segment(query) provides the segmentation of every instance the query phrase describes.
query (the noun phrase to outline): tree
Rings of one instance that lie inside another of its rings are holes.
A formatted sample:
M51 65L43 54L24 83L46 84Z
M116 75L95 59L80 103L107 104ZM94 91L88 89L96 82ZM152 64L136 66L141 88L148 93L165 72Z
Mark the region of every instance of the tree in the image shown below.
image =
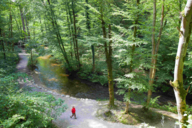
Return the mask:
M155 39L155 35L156 19L156 0L154 0L153 5L153 21L152 36L152 50L151 65L149 76L149 87L147 99L147 103L146 106L143 107L147 110L148 109L148 105L149 105L152 93L152 89L155 77L156 70L157 56L157 55L159 48L160 41L163 29L164 19L164 0L163 0L161 16L161 22L158 38L156 43Z
M113 70L112 63L112 42L111 38L112 38L111 28L111 24L109 23L106 25L106 22L104 20L104 6L106 4L110 4L105 1L104 1L100 3L100 18L102 27L104 42L104 46L106 61L107 65L108 79L109 96L109 107L113 107L114 105L114 94L113 79L112 68ZM109 43L107 46L107 40L106 42L107 36L106 27L107 26L109 26L108 27L109 33L108 31ZM104 5L102 5L103 3Z
M73 23L74 27L73 25L74 29L74 34L73 32L74 36L74 38L75 42L74 45L75 47L74 46L76 54L76 58L78 62L78 68L80 68L80 64L79 53L78 43L77 34L76 19L75 9L75 5L74 0L72 0L72 9L73 19Z
M54 9L53 11L52 6L50 0L47 0L47 1L49 5L49 9L47 8L44 2L44 1L41 2L45 5L45 9L46 7L47 11L51 12L49 13L50 15L50 17L47 17L51 19L52 26L55 32L57 40L59 44L59 47L62 53L64 58L67 63L67 64L71 71L72 69L72 68L68 59L68 58L65 48L63 41L61 37L60 30L59 32L59 27L55 18L56 18L55 14L54 13Z
M24 41L26 41L26 33L25 24L24 17L25 17L23 12L23 8L20 4L19 6L20 12L22 24L23 28L24 36Z
M133 71L133 60L135 49L135 44L133 44L131 50L132 48L131 53L131 58L130 69L130 73L134 72ZM138 23L139 15L137 14L135 21L134 31L133 34L134 32L133 37L134 39L133 41L134 43L137 35L137 26L135 26L139 24ZM127 101L125 111L126 115L129 111L129 101ZM128 90L128 95L127 93L128 97L130 97L131 89L130 87ZM137 8L139 8L140 0L137 0Z
M89 14L88 10L89 12L89 8L90 7L86 6L86 21L88 32L89 34L88 35L89 37L90 31L90 21ZM92 43L91 47L92 53L92 60L93 61L92 64L93 62L92 66L93 64L92 68L92 72L96 71L95 70L95 53L94 46ZM88 0L86 0L86 4L88 4Z
M176 58L175 63L174 76L174 80L172 83L170 80L170 84L173 88L175 95L177 105L178 117L180 123L180 128L186 128L188 123L187 121L189 117L184 115L186 111L186 97L188 93L189 89L185 90L183 84L183 73L184 63L189 42L190 42L191 31L192 27L192 1L190 0L188 0L186 5L184 11L181 12L181 27L179 33L179 41Z

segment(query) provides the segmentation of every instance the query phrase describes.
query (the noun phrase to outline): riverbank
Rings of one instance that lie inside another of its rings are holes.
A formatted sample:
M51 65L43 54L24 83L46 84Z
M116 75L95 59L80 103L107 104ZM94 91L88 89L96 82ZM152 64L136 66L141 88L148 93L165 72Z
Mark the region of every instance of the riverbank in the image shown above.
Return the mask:
M34 79L29 81L28 79L26 83L23 82L23 80L19 80L20 85L22 85L23 89L33 92L35 91L38 92L45 92L45 93L53 95L54 97L63 99L68 106L68 109L59 117L55 120L53 121L56 126L60 128L74 127L75 128L99 128L97 127L104 128L114 128L118 127L125 128L135 128L139 126L136 126L126 125L119 123L113 123L105 121L96 117L97 110L99 107L99 101L93 100L86 98L81 98L71 97L68 95L59 94L53 90L51 90L45 87L38 79L38 75L34 72L29 71L27 68L28 55L24 53L20 53L22 54L19 54L20 58L21 58L19 63L17 67L18 67L18 72L24 72L26 73ZM71 112L70 110L72 106L75 106L77 111L76 113L77 115L77 119L75 120L70 118Z
M71 97L71 96L58 93L56 90L52 90L44 85L41 81L38 74L42 73L40 72L32 72L27 69L27 54L21 53L23 54L19 54L19 55L21 59L19 64L18 65L19 69L17 69L21 72L24 72L30 75L33 79L33 80L26 82L28 83L23 83L21 80L19 84L23 85L22 87L29 90L30 91L45 92L54 96L54 97L63 99L68 106L69 107L65 113L64 113L56 120L53 122L60 128L64 128L72 126L73 127L78 127L80 126L86 128L90 128L94 127L97 128L93 125L95 125L99 127L106 128L111 127L109 128L122 127L127 127L131 128L133 127L137 127L143 122L141 121L145 122L145 120L141 120L131 125L125 125L121 123L123 123L127 124L125 120L131 118L127 118L122 112L123 109L124 111L125 103L117 100L114 102L117 104L118 108L113 110L111 110L114 115L119 115L114 117L122 117L120 118L122 119L116 118L116 121L110 119L105 117L104 114L107 109L106 105L109 101L104 101L100 99L94 99L95 96L88 95L78 95ZM178 118L176 114L160 110L152 109L160 114L164 114L169 116L171 116L166 118L169 119L165 121L164 125L174 126L175 119ZM102 93L106 96L106 100L107 100L108 95L107 90L108 92L108 88L96 85L88 81L79 79L82 82L84 82L91 86L95 86L99 89L95 89L100 92L99 95L101 95L101 91L102 88L102 92L105 88L105 91ZM77 112L77 120L70 119L69 117L71 114L70 110L71 106L76 106ZM130 110L136 108L141 110L142 105L139 105L131 104ZM161 119L159 121L158 119L156 126L160 126ZM141 112L139 116L137 117L141 116ZM103 96L100 97L103 98ZM114 122L116 123L111 123Z

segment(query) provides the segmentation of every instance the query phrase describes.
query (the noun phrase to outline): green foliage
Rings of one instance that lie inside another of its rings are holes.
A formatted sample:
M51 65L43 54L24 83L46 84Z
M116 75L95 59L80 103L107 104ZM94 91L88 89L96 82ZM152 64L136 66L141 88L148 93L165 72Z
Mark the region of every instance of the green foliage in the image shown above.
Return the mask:
M159 105L158 100L158 98L161 96L158 96L154 98L151 98L149 106L150 104L150 107L155 108L156 108L167 111L172 112L177 114L177 106L174 105L169 102L167 104ZM192 114L192 106L188 105L186 105L186 110L187 114Z
M20 41L24 42L26 50L30 53L32 49L36 49L37 53L33 53L32 62L30 57L29 60L28 66L33 67L36 63L36 57L40 55L53 55L52 59L56 59L65 68L71 72L78 72L78 75L83 79L87 79L93 82L98 82L103 85L107 85L107 67L105 55L104 42L109 43L108 25L112 25L112 54L113 76L118 82L119 89L118 93L124 95L126 101L130 101L133 98L141 103L144 98L141 98L142 94L148 90L148 85L147 81L149 80L148 74L151 67L151 41L153 13L153 2L140 0L141 4L137 5L136 1L120 0L88 0L88 3L81 0L72 1L68 0L50 0L50 4L45 0L17 0L14 2L10 0L0 0L0 51L6 50L7 60L2 60L4 54L0 53L0 76L8 85L2 88L5 90L18 90L14 88L18 84L14 82L14 74L7 75L15 71L15 65L18 61L17 55L11 53L14 44ZM169 80L173 79L174 64L179 34L176 28L179 27L180 20L178 14L182 11L186 4L186 0L183 0L181 4L180 2L175 0L164 1L165 7L165 19L157 57L156 74L154 81L154 86L153 91L158 90L165 92L170 89ZM192 72L191 71L192 57L191 49L192 45L190 45L186 57L184 72L184 85L186 89L191 83ZM161 9L162 1L157 1L157 15L155 31L155 42L157 43L159 34L161 15ZM92 70L92 63L93 59L91 46L94 46L95 64L95 71ZM23 29L20 8L23 12L23 15L25 19L25 33ZM22 115L14 115L15 120L10 119L12 122L24 119ZM106 27L107 38L104 40L102 27ZM155 107L158 98L151 101L151 106ZM78 49L81 66L79 68L79 63L77 59L77 51ZM134 35L134 27L137 26L137 32L135 37ZM75 14L75 21L73 18L73 9ZM126 93L131 88L131 94ZM101 23L103 18L105 25ZM133 47L135 44L135 49L133 53ZM3 44L5 44L5 48L3 50ZM45 50L44 46L49 48ZM138 20L137 24L134 22ZM18 73L16 76L20 76ZM66 58L68 58L68 63ZM191 88L189 93L191 93Z
M32 57L31 55L31 54L30 54L27 65L29 68L30 69L34 69L36 64L37 64L37 58L40 56L35 52L36 51L32 49Z
M61 115L67 108L67 107L64 103L64 101L60 99L56 99L54 96L46 94L47 93L33 92L27 92L21 89L20 90L20 86L17 81L19 79L24 79L29 77L25 74L21 73L11 73L14 71L16 63L10 63L11 61L18 60L18 56L16 56L12 54L12 56L7 56L7 60L10 60L8 61L0 61L0 67L4 67L4 69L1 69L0 76L1 74L0 81L0 127L9 128L24 128L29 127L38 128L51 127L52 125L51 121ZM9 69L11 68L12 70Z
M148 90L147 82L142 72L130 72L132 73L125 74L125 76L120 78L114 79L119 83L117 87L119 88L118 92L116 93L123 95L124 95L124 100L127 101L131 102L130 98L131 99L132 98L133 100L137 100L139 102L143 102L143 97L142 99L143 95L142 94ZM129 92L130 93L129 95L127 91L130 89L133 91Z
M97 68L95 72L96 73L91 73L91 67L92 69L91 64L90 65L86 65L81 68L81 70L76 74L78 74L80 78L89 80L95 83L100 83L102 85L107 85L108 81L107 74L105 75L101 75L98 73L103 73L102 69L103 69L101 65L101 68Z
M19 59L18 55L14 53L6 53L6 58L7 56L6 60L3 59L3 55L1 53L0 56L1 60L0 58L1 61L0 62L0 77L2 77L10 73L15 71L16 64L18 63Z
M157 106L158 98L160 98L160 96L158 96L154 98L151 98L149 105L149 107L157 107L158 105Z
M2 95L0 96L4 98L2 99L1 100L1 106L0 106L2 111L1 116L1 120L2 124L1 125L7 128L14 127L48 127L53 119L55 119L62 113L67 109L66 105L63 105L64 101L60 99L55 99L52 95L48 95L44 93L32 92L34 93L25 92L21 93L19 92L15 92L17 93L13 93L6 95Z

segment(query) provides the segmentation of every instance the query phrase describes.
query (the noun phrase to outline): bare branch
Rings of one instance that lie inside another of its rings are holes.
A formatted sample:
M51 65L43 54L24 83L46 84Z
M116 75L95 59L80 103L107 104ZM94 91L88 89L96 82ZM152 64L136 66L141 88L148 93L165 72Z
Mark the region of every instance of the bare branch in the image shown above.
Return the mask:
M183 32L181 31L180 30L177 26L177 30L183 35Z
M186 91L186 95L187 95L190 88L190 87L189 85Z

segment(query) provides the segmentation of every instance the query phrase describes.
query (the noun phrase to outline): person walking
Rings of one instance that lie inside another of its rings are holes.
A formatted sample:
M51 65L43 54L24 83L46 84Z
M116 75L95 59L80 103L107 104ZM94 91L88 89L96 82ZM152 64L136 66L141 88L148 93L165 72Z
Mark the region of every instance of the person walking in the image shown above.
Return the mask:
M77 120L76 115L76 110L74 106L73 106L71 110L72 114L70 117L71 119L74 115L75 120L76 118Z

